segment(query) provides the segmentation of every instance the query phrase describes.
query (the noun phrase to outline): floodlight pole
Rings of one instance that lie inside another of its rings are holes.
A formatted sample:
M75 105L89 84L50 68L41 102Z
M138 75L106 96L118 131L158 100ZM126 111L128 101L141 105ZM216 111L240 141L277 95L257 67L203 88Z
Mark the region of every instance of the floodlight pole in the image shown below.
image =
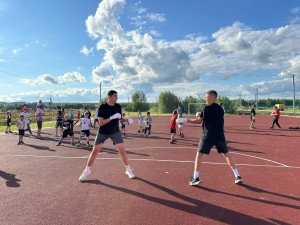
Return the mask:
M295 114L295 81L294 80L295 76L294 72L293 74L289 73L287 74L291 75L292 79L293 91L293 114Z

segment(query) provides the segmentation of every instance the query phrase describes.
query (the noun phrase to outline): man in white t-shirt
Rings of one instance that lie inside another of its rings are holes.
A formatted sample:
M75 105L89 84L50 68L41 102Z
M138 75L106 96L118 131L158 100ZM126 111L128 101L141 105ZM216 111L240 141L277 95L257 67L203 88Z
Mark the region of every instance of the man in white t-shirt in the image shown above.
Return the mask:
M25 107L23 108L23 112L21 112L21 116L22 115L24 116L26 131L29 131L30 135L32 135L32 132L30 126L30 115L28 111L28 109L29 108Z
M84 117L79 119L81 123L82 127L81 131L81 135L79 137L78 144L77 142L76 146L80 146L81 137L82 137L86 136L87 138L87 142L86 147L87 147L91 146L89 144L89 140L90 130L91 120L87 117L89 117L89 113L87 110L84 114Z

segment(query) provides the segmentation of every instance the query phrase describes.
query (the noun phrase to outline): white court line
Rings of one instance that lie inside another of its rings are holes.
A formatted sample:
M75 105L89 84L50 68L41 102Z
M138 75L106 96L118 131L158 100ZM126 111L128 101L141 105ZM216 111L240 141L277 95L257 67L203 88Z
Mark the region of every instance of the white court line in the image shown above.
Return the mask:
M56 156L45 156L27 155L7 155L5 156L18 157L22 157L41 158L49 158L68 159L86 159L89 157L87 156L80 157L76 157ZM158 162L162 162L181 163L194 163L194 161L187 161L173 160L169 160L149 159L137 159L131 158L130 161L143 161ZM290 166L286 166L280 165L282 166L272 165L266 165L248 164L235 164L241 166L260 167L266 167L279 168L283 168L300 169L300 167ZM227 163L207 162L201 162L205 164L222 165L227 165ZM121 160L121 158L97 158L97 160Z
M248 157L250 157L266 161L271 162L275 164L281 165L281 166L285 167L289 167L289 166L275 161L259 157L246 154L234 152L235 151L231 151L229 152L233 154L242 155ZM140 147L142 148L137 148L125 149L128 150L136 150L140 149L159 148L159 149L163 148L167 149L170 148L174 149L175 148L185 148L185 149L188 147ZM188 149L193 149L197 150L197 148L190 148ZM217 150L213 149L212 150L212 151L216 151L217 153Z

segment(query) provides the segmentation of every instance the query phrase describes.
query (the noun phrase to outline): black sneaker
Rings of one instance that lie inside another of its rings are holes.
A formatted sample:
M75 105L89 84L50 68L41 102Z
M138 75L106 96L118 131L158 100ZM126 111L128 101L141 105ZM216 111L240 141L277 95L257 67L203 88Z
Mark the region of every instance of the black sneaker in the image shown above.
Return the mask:
M20 145L21 144L20 140L17 145Z
M189 183L189 185L194 186L195 186L201 183L201 181L198 176L195 180L193 177L192 177Z
M21 144L25 144L22 140L21 143Z
M237 176L235 179L235 184L242 184L243 182L242 178L240 177L242 176Z
M61 142L59 142L55 145L58 146L62 145L61 144Z

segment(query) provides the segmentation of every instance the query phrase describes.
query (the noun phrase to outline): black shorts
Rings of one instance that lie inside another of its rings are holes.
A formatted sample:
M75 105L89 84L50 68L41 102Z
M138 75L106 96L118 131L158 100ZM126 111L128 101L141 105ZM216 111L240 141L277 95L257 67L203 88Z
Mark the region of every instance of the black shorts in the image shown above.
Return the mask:
M56 125L55 128L63 128L63 121L56 121Z
M6 125L9 127L10 125L11 127L11 121L7 121Z
M121 124L121 128L125 128L126 125L125 124Z
M37 125L38 129L42 129L42 121L37 121Z
M203 142L201 139L198 146L198 149L199 153L207 154L207 155L209 154L212 147L215 146L216 146L218 153L224 153L224 154L228 153L228 148L226 142L227 141L218 141L210 143L206 142Z
M19 131L19 135L22 136L24 136L25 132L25 131L26 130L22 129L17 130Z
M174 129L171 128L170 131L171 134L176 134L176 128Z
M69 134L69 136L73 136L74 135L73 131L68 129L69 130L64 130L62 136L64 138L66 138Z
M123 139L121 134L118 130L118 132L111 134L102 134L98 132L97 136L95 140L95 145L103 144L109 137L113 142L115 144L119 144L123 143Z
M82 137L83 136L89 137L90 133L90 130L81 130Z

